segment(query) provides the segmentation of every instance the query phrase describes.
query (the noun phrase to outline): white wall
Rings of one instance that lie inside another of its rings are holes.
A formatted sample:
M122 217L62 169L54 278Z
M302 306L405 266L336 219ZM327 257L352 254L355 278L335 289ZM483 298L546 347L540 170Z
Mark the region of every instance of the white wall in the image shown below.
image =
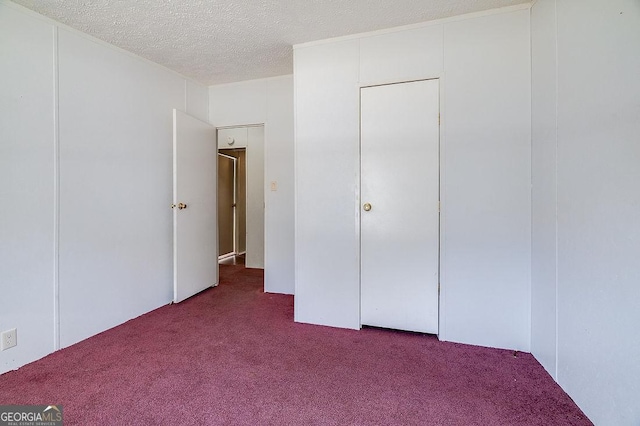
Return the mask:
M185 97L186 112L202 121L208 122L209 118L209 92L207 87L190 80L184 80L186 87Z
M290 294L294 293L294 141L293 76L284 76L267 80L266 107L267 114L265 128L265 183L267 190L265 197L266 204L265 217L265 291L269 292ZM277 182L277 191L271 191L270 186L271 182Z
M250 268L264 268L265 236L265 187L264 178L265 174L264 159L265 149L264 126L252 126L247 128L246 171L246 245L245 267Z
M10 370L170 302L172 293L172 230L171 211L172 165L171 110L177 108L202 118L208 116L208 89L163 68L8 2L0 3L2 64L12 75L0 81L2 122L2 165L3 197L23 206L18 209L2 209L2 247L12 250L3 256L2 275L11 278L2 288L2 300L12 300L11 309L1 311L0 330L18 327L18 346L0 353L0 372Z
M358 329L360 325L359 298L359 121L359 39L299 48L294 49L295 100L295 177L296 181L295 204L295 321L301 322Z
M531 9L532 55L532 221L532 324L531 348L534 355L553 377L557 379L556 368L556 292L557 288L556 273L556 209L557 162L556 153L557 133L555 88L557 83L556 67L555 14L554 2L537 2Z
M172 255L172 221L168 206L171 202L171 186L170 137L172 129L171 116L172 108L184 106L184 81L178 76L152 66L72 32L60 30L58 36L60 148L60 313L61 347L67 346L161 305L171 299Z
M265 292L293 294L294 290L293 270L294 266L293 181L293 76L284 76L209 87L209 100L210 122L217 127L265 123L265 129L265 243ZM270 191L270 182L277 182L277 191Z
M18 327L18 346L0 353L0 373L17 367L45 355L53 350L54 342L54 193L55 147L54 92L54 27L51 23L34 19L0 2L0 61L2 72L0 83L0 183L0 294L2 305L0 312L0 331Z
M530 261L531 231L530 170L530 50L529 10L493 15L444 24L444 80L442 192L443 207L442 254L443 319L441 333L445 340L528 351L530 346Z
M541 146L533 164L534 176L544 174L555 159L557 167L557 246L547 242L546 250L557 250L557 270L553 257L540 246L534 259L544 262L544 269L557 271L557 293L548 290L555 284L550 279L533 281L534 291L541 309L554 311L557 318L556 379L595 424L618 425L635 425L640 423L640 340L638 336L640 288L640 222L637 215L640 210L640 143L640 83L637 78L640 67L640 5L636 0L588 1L566 0L540 0L533 7L533 29L546 31L548 40L534 45L533 69L555 68L557 73L557 89L551 76L533 81L533 92L544 92L545 104L557 103L557 145L551 142L555 132L547 130L554 117L533 114L534 146ZM533 339L533 353L548 365L548 351L554 348L545 341ZM548 224L536 227L534 222L534 240L552 239L554 229ZM533 330L552 330L546 321L534 315ZM540 205L550 200L534 198L534 212L549 208Z
M428 78L440 78L442 123L441 130L441 270L440 339L523 350L530 350L530 78L529 9L524 6L393 30L295 46L294 63L296 102L296 294L295 316L297 321L359 329L359 86Z

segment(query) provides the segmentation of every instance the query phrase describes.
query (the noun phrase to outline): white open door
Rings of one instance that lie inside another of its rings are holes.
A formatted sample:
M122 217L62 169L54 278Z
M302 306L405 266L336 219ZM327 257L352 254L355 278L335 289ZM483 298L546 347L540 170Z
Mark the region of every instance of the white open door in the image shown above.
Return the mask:
M212 126L180 111L173 109L173 206L174 242L174 302L179 302L197 293L218 283L217 222L217 154L216 129Z

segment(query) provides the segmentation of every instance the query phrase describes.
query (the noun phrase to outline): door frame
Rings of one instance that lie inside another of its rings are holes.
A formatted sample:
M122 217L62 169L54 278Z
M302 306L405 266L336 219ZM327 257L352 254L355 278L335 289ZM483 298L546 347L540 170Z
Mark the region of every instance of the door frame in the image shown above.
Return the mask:
M266 143L267 137L267 129L268 127L266 122L256 122L258 123L239 124L225 125L216 127L216 134L218 135L218 130L230 129L263 127L263 137L262 141L263 145L262 159L263 171L263 182L262 189L264 206L263 211L263 227L262 231L263 237L263 270L266 270L267 260L267 255L266 251L267 245L267 234L266 229L267 219L267 210L266 206L267 202L267 187L266 183L267 171L267 153L268 147ZM248 156L249 148L247 145L246 150L245 166L248 172ZM248 179L247 182L247 192L246 196L248 197ZM218 152L222 151L218 144Z
M233 161L233 176L232 180L233 188L233 195L232 206L233 210L232 217L232 252L221 255L218 255L218 260L222 260L239 254L237 248L237 208L238 186L238 178L237 174L238 170L238 159L222 152L220 152L225 150L218 148L217 151L217 155ZM219 179L218 182L218 194L220 194L219 187ZM220 239L220 231L218 231L218 240ZM218 241L218 251L220 246Z

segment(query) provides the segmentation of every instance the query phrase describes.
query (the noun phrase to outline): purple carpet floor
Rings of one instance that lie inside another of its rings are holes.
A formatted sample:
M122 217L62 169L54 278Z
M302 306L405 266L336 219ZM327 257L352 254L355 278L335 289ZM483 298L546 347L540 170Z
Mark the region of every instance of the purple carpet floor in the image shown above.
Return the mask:
M348 330L293 323L293 296L263 294L263 272L236 266L221 266L221 284L177 305L168 305L0 377L0 404L62 404L66 425L508 425L588 425L592 424L530 354L441 342L432 336L376 329Z

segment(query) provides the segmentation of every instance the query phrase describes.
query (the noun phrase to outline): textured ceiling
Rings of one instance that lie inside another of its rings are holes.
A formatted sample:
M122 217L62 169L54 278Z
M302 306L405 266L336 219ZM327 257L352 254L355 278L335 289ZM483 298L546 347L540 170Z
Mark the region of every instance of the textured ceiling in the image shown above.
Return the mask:
M12 0L17 3L65 24L174 70L207 85L288 74L292 72L292 45L305 42L415 23L526 2L530 0Z

